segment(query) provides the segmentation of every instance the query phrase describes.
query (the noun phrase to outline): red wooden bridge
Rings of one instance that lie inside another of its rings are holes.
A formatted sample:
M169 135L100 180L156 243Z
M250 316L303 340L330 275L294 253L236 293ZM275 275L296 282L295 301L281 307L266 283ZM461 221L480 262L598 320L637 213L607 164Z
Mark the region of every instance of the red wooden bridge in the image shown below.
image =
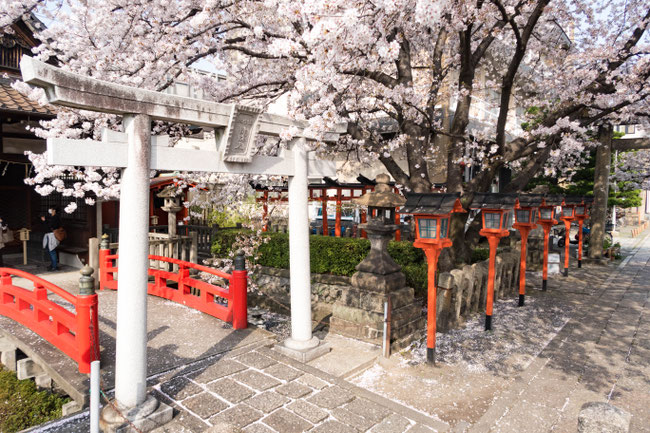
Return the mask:
M82 295L72 295L67 291L41 278L23 271L9 268L0 268L0 314L10 318L30 329L59 349L78 364L79 373L90 373L90 363L98 358L99 354L98 319L98 299L96 294ZM13 285L13 277L25 278L33 283L33 291ZM58 296L68 303L71 308L63 303L58 303L48 298L48 291Z
M76 362L80 373L86 374L90 372L90 363L99 358L98 297L92 289L89 294L74 295L62 288L37 276L13 268L0 268L0 315L5 316L30 329ZM211 268L180 260L151 255L149 260L165 264L168 269L178 269L174 271L150 268L148 273L154 280L148 284L148 293L189 307L232 324L234 329L247 329L247 270L235 270L230 274ZM103 248L100 252L100 289L116 290L118 286L116 262L119 256ZM32 290L17 286L12 279L17 277L30 281L33 285ZM222 282L225 288L200 279L199 272L204 277L210 277Z
M192 308L227 322L232 322L234 329L247 329L247 270L235 270L230 274L208 267L185 261L154 255L149 255L149 260L163 264L167 264L161 269L149 268L148 275L154 279L148 285L148 294L160 297ZM100 269L100 290L112 289L116 290L118 286L117 276L118 270L116 263L119 258L118 254L111 254L110 249L100 249L99 257ZM227 283L227 288L206 282L192 275L192 271L203 274ZM176 269L178 271L170 271L166 269Z

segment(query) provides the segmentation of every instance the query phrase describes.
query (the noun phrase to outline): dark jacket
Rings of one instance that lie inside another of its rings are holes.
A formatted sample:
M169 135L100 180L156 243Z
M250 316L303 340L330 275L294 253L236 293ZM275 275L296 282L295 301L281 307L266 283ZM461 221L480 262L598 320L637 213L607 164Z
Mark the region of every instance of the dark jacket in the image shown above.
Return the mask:
M54 215L49 215L44 218L46 218L45 222L46 226L49 230L49 231L53 231L61 227L61 220L59 215L58 213Z

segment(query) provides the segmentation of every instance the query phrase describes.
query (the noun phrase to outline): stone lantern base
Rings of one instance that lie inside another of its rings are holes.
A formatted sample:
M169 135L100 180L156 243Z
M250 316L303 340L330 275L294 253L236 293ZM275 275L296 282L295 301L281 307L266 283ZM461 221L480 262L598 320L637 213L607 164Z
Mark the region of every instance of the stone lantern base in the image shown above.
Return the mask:
M378 224L365 224L360 227L365 229L371 242L371 249L368 255L357 267L358 272L351 277L351 286L333 306L332 315L330 319L330 331L339 334L377 344L383 344L384 313L385 305L390 295L391 303L391 350L402 349L426 332L426 318L422 312L422 305L415 300L413 288L406 287L406 282L400 266L396 264L387 252L386 247L397 226Z
M334 304L330 321L330 331L342 335L380 345L383 343L384 314L384 307L389 295L385 293L362 290L352 287L343 296L340 301ZM407 346L413 341L421 337L426 331L426 317L422 314L422 304L415 301L414 289L407 287L403 287L390 293L392 307L391 318L391 350L399 350Z

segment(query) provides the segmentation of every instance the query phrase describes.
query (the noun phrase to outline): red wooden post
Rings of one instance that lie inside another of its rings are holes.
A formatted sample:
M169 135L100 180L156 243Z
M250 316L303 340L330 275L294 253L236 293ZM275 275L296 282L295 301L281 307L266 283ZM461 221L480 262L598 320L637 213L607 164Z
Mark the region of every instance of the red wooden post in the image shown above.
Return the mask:
M547 205L543 199L538 211L539 215L537 223L543 227L544 237L543 269L542 291L547 291L548 264L549 242L549 236L551 227L558 222L554 218L553 205Z
M400 216L398 212L397 211L398 208L397 207L395 214L395 226L396 224L399 228L400 222ZM395 233L395 240L397 241L401 241L401 230L399 229L397 229Z
M323 235L325 236L329 236L328 220L327 211L327 203L328 199L327 194L327 189L323 189L322 198L321 197L322 203L322 223Z
M565 246L564 269L564 276L568 276L569 261L570 251L570 236L571 220L569 219L563 218L565 227Z
M564 222L565 228L565 246L564 269L564 277L568 276L569 261L570 247L570 230L572 221L575 219L575 206L570 204L566 204L564 200L562 203L562 213L560 219Z
M583 218L579 218L578 221L579 230L578 233L578 268L581 268L581 264L583 249L583 225L584 221Z
M545 291L547 290L548 268L549 241L550 230L551 226L547 224L543 224L544 238L543 262L543 275L542 290Z
M267 233L268 229L268 191L264 191L264 195L263 200L264 198L263 205L263 227L262 231Z
M521 252L520 259L519 282L519 306L523 306L525 297L526 275L526 265L527 245L527 241L529 233L531 228L527 227L523 227L519 229L521 234Z
M99 271L100 286L99 284L100 290L108 289L107 283L114 280L114 275L108 271L112 266L111 259L107 258L110 254L109 244L108 240L108 236L104 234L100 245L99 256Z
M181 264L178 271L178 291L184 295L190 293L190 286L185 282L190 276L189 270L186 266Z
M77 327L75 338L78 351L78 360L79 372L83 374L90 374L90 363L98 358L99 354L98 319L98 299L94 289L94 280L91 276L93 272L92 268L86 266L81 270L82 276L80 279L80 290L75 307Z
M337 237L341 237L341 215L342 211L341 206L342 205L341 198L341 192L340 188L337 188L336 206L335 223L335 236Z
M33 292L36 300L39 301L47 301L47 290L39 283L34 283L34 288ZM44 313L38 306L36 302L33 306L34 317L36 324L42 320L49 320L49 314Z
M242 252L238 252L234 260L235 270L233 271L231 283L233 309L233 320L232 324L234 329L247 329L247 272L245 266L245 259Z
M437 290L435 277L436 277L437 264L441 248L434 246L428 246L424 248L427 259L428 269L428 289L427 312L427 360L431 363L435 362L436 327L437 323L437 319L436 315L437 311Z
M530 206L521 206L518 198L516 199L515 216L516 221L513 227L519 230L521 237L520 267L519 274L519 306L524 306L525 300L526 272L527 250L527 242L529 234L532 229L536 228L536 224L534 223L536 210Z
M487 236L490 249L489 258L489 263L487 287L486 313L485 330L491 330L491 322L493 310L494 293L495 273L496 253L500 238L494 235Z

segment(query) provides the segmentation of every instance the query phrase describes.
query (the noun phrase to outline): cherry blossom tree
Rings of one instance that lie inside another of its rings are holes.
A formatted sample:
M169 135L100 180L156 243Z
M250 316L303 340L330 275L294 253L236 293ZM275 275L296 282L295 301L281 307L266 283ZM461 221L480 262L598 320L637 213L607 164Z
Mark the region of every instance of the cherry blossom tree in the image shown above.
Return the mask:
M486 191L505 167L515 173L506 190L519 191L537 174L562 175L565 169L581 163L585 149L595 142L589 138L601 123L624 123L642 107L650 91L650 47L646 33L650 12L647 0L328 0L165 0L136 2L125 0L5 1L0 8L0 24L5 26L21 13L36 12L49 16L53 23L37 35L42 42L35 54L44 59L55 58L66 69L103 79L163 91L180 77L202 90L207 98L264 106L286 96L290 115L309 121L311 133L321 135L335 124L346 121L349 133L334 145L319 144L316 150L368 164L381 163L403 189L415 191L430 191L434 169L442 165L446 172L446 190L462 193L466 205L476 191ZM65 109L56 119L43 125L42 135L89 136L101 126L114 127L120 119ZM227 77L225 82L192 69L198 62L208 62ZM495 118L479 123L472 121L478 103L495 113ZM450 231L456 240L462 239L465 216L456 216ZM464 167L470 164L479 171L472 180L463 179ZM84 188L96 194L113 186L90 180L97 185ZM260 152L278 147L277 141L261 141Z

